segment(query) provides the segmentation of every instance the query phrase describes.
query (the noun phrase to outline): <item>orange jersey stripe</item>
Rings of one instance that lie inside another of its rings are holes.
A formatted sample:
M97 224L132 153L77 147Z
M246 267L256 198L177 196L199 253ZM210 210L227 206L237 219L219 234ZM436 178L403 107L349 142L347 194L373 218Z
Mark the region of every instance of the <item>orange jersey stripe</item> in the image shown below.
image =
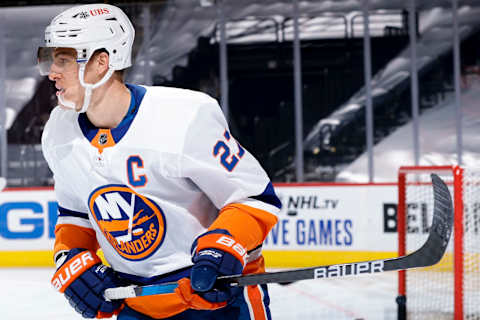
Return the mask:
M61 250L69 250L75 248L83 248L95 252L99 249L99 245L96 238L95 231L92 229L77 226L68 224L61 224L56 226L55 231L55 236L54 255Z
M260 273L265 272L265 261L263 256L260 256L259 258L253 261L248 263L245 267L243 271L243 274L249 274Z
M251 320L267 320L265 307L263 301L263 294L261 290L260 286L256 285L254 286L249 286L245 288L245 299L247 303L249 309L250 315Z
M210 230L217 229L225 229L229 231L235 239L249 250L251 250L261 245L271 229L277 222L278 218L274 215L266 211L241 204L235 203L224 207L217 218L208 229Z
M125 303L131 308L137 311L155 319L159 319L171 317L188 309L188 305L184 304L183 300L175 293L168 293L170 294L165 294L148 296L144 296L132 298L125 299Z

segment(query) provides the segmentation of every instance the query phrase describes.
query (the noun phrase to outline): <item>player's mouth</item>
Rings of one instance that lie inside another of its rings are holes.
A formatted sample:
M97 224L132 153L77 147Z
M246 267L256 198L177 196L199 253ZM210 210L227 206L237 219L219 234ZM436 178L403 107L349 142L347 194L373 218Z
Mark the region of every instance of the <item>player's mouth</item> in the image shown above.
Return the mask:
M65 94L65 89L63 88L59 88L56 93L56 96L63 95Z
M69 100L65 97L66 89L59 86L56 86L57 91L56 94L58 100L59 106L64 107L68 109L71 109L76 110L76 106L75 103Z

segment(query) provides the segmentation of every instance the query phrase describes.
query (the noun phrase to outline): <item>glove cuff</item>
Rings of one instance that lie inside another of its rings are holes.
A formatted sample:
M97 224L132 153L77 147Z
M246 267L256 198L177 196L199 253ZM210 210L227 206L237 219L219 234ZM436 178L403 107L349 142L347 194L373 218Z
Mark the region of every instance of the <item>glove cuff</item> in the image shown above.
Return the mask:
M51 282L55 289L62 293L63 293L68 286L84 272L94 265L101 263L100 258L92 251L82 251L69 259L57 270L52 279Z

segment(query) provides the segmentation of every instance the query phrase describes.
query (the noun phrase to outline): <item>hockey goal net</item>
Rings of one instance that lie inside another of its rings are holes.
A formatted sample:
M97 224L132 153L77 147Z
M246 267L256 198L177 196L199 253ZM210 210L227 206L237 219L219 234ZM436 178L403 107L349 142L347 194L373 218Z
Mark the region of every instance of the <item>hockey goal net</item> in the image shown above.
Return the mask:
M472 169L455 166L429 167L414 166L416 167L401 167L398 176L398 200L397 221L399 240L398 255L404 255L416 250L426 241L432 218L433 195L430 174L436 172L448 185L454 201L454 227L453 236L441 261L436 265L426 268L413 269L399 272L399 295L397 299L399 314L399 319L459 319L480 320L480 169Z

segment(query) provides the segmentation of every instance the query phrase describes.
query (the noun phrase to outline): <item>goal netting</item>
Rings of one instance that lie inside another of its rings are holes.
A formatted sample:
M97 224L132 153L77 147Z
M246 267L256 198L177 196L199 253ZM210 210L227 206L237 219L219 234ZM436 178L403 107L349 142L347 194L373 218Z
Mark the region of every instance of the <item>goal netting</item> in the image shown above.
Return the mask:
M399 255L404 255L416 250L426 241L432 220L433 196L430 174L436 172L448 185L454 201L454 228L453 235L444 257L438 264L431 267L414 269L399 272L399 318L428 320L429 319L458 319L480 320L480 169L447 166L441 167L402 167L399 171L398 193L399 201L397 213L399 240Z

